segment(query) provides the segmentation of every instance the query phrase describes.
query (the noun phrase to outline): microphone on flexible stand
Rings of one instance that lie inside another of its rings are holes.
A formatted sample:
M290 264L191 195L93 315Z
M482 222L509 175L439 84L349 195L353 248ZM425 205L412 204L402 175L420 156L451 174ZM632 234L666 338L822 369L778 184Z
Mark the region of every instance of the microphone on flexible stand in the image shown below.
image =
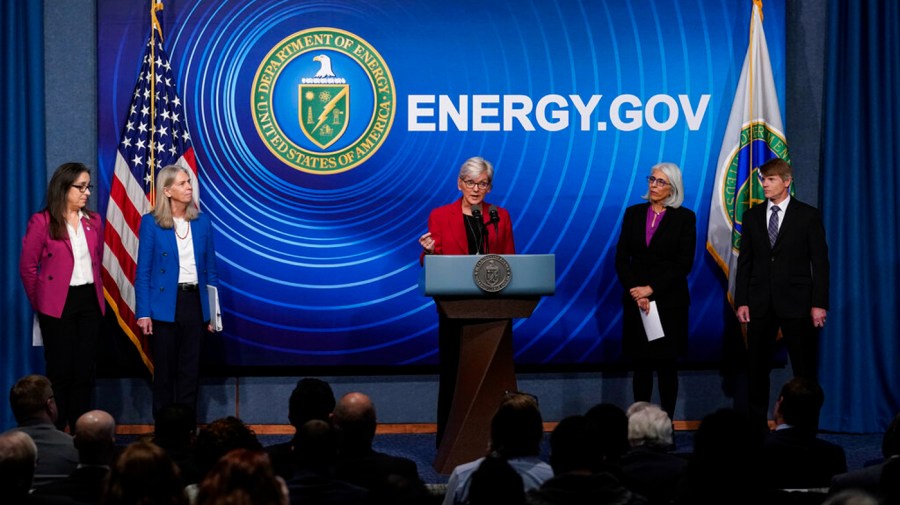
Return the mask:
M495 205L491 205L489 208L490 223L494 225L495 233L498 233L498 224L500 220L499 215L498 209Z
M482 208L480 204L476 204L471 207L472 216L478 224L477 227L478 228L480 237L476 237L476 249L477 249L478 238L480 238L483 244L484 250L484 254L487 254L487 242L484 235L485 230L485 226L483 220L482 212ZM481 251L476 250L476 254L477 253L481 253Z

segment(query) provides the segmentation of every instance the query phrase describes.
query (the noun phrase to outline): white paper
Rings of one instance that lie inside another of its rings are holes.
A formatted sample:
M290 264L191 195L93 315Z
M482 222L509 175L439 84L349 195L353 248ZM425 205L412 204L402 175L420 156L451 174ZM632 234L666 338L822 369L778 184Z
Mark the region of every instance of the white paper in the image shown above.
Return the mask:
M33 339L32 343L34 347L44 346L41 329L39 324L39 320L36 312L33 317L33 328L32 335Z
M649 303L649 314L640 309L643 325L648 341L652 341L665 337L663 330L656 303L654 300Z
M207 287L210 318L210 323L214 330L215 331L222 331L223 327L222 322L222 317L217 287L216 286L208 285Z

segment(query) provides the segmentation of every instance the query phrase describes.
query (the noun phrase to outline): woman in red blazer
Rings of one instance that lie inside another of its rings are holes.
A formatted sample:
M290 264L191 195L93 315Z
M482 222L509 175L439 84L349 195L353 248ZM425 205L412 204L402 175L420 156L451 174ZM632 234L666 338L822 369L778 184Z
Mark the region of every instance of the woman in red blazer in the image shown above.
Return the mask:
M424 263L424 256L429 254L452 255L483 254L515 254L515 248L511 220L508 212L504 209L483 201L492 188L493 167L490 162L480 157L472 157L464 162L459 171L457 183L462 196L459 200L431 211L428 222L428 231L418 239L423 249L420 255L420 263ZM454 390L459 359L458 327L453 320L439 316L440 386L439 384L437 443L439 444L448 418Z
M479 156L467 160L460 169L457 184L463 196L455 202L432 210L428 222L428 232L418 239L423 248L420 258L422 263L426 254L460 255L473 254L516 254L510 217L508 212L504 209L483 201L492 188L493 165ZM480 223L472 214L481 214ZM478 211L473 213L473 207Z
M37 313L43 338L47 375L51 382L58 411L57 426L62 430L67 424L73 431L78 417L91 409L91 394L94 387L99 327L105 307L100 271L103 246L103 231L99 215L85 208L92 188L89 168L80 163L66 163L57 168L48 185L45 209L33 215L29 221L20 257L20 274L26 293L33 308Z

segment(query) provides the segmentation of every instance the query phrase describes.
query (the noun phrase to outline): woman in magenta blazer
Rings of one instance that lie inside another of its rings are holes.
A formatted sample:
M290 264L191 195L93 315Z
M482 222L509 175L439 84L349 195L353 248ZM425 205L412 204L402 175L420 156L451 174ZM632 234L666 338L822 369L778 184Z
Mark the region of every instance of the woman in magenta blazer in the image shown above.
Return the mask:
M92 188L89 168L80 163L66 163L57 168L48 185L45 209L33 215L29 221L20 257L20 276L31 305L37 313L43 338L47 375L51 382L58 411L57 426L63 430L67 424L73 431L78 417L91 409L91 397L96 375L96 361L99 327L105 307L100 271L103 246L103 231L99 215L85 208Z
M424 263L424 255L515 254L515 248L510 214L504 209L485 202L485 197L492 190L493 167L490 162L480 157L472 157L464 162L459 171L457 184L462 196L459 200L431 211L428 222L428 232L418 238L422 249L419 263ZM454 390L459 359L458 326L454 321L439 315L440 384L439 388L437 434L436 440L439 445L449 413Z

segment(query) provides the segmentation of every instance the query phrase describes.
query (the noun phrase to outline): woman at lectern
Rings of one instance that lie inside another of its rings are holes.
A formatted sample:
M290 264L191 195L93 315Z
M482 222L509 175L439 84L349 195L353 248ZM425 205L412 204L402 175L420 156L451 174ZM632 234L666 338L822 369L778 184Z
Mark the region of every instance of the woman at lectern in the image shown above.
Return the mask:
M511 219L506 210L485 201L486 195L491 191L494 172L492 163L480 157L472 157L465 161L459 169L457 185L462 195L457 201L432 210L428 222L428 232L418 238L422 249L419 263L424 263L424 255L515 254L515 249ZM459 358L458 325L452 320L439 316L440 379L437 420L437 443L440 443L450 410L456 379Z
M428 224L428 232L418 239L423 249L419 260L423 262L425 254L453 255L480 254L515 254L515 249L511 221L508 212L504 209L483 201L492 188L493 167L490 162L480 157L472 157L464 162L459 171L457 185L462 194L461 198L455 202L435 209L430 214Z
M214 331L210 316L207 286L218 284L212 226L209 218L194 206L192 178L190 171L180 166L171 165L162 169L156 176L156 204L151 212L142 217L135 287L137 323L144 334L148 335L154 361L153 396L153 412L155 416L159 409L171 403L183 404L196 410L201 346L205 331Z
M615 264L618 278L623 287L623 353L633 366L633 392L635 401L650 401L653 388L653 373L657 374L661 406L673 420L678 390L677 358L687 350L688 328L688 313L690 301L687 278L693 266L696 240L696 217L692 211L681 206L684 199L684 191L681 172L677 165L663 162L653 166L648 177L648 192L642 197L648 202L629 207L625 213L616 251ZM649 339L642 319L653 322L657 314L664 336L653 340Z

